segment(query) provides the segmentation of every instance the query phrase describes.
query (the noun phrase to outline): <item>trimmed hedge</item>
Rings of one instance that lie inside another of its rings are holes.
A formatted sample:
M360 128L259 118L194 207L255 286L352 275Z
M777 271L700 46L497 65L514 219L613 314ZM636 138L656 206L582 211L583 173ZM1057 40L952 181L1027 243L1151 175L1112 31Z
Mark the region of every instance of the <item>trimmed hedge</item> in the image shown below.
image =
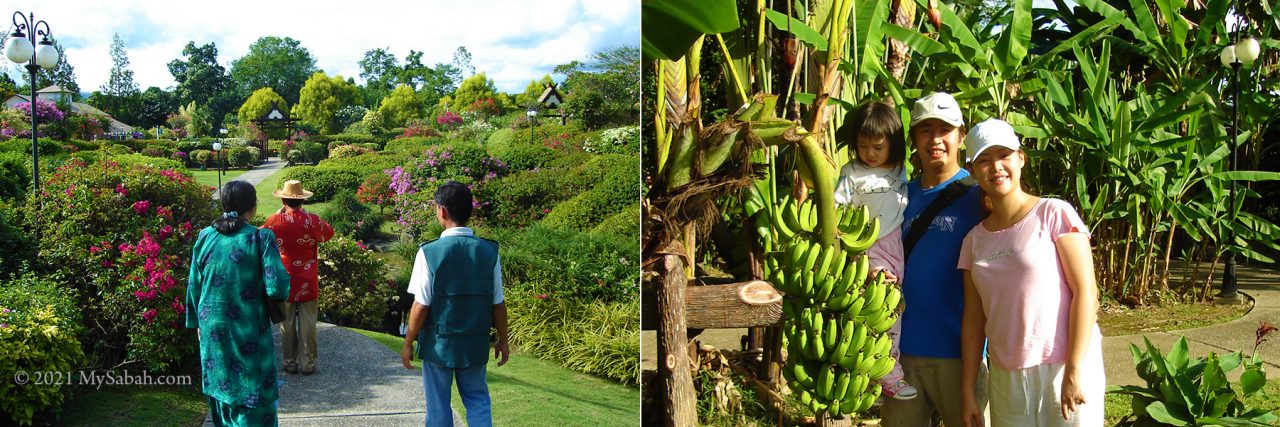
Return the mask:
M399 152L416 154L420 153L428 147L441 144L447 141L441 137L408 137L406 138L397 138L390 141L385 146L384 151L391 152Z
M63 285L54 280L27 275L12 281L0 283L0 342L6 345L0 345L0 376L7 379L0 382L0 424L31 425L38 414L59 408L71 390L70 386L57 384L57 377L43 378L29 377L27 381L32 383L41 382L45 385L19 384L12 380L17 372L25 372L31 375L54 374L75 375L74 370L82 367L84 356L79 340L81 331L81 309L76 302L76 290ZM60 383L71 382L64 378Z
M638 202L627 207L615 214L607 218L597 226L591 230L591 233L627 238L637 238L640 229L641 206Z
M291 180L300 180L308 190L314 193L309 202L314 203L325 202L332 198L340 191L344 189L358 188L364 177L359 171L349 169L318 166L294 166L286 169L281 177L280 182Z
M608 170L601 182L589 191L580 194L556 206L541 223L553 227L561 227L584 231L588 231L592 229L606 218L619 212L639 199L640 185L639 175L635 170L621 169Z
M527 170L544 167L548 165L560 155L556 150L542 145L522 144L517 144L502 150L496 151L490 151L495 157L502 161L512 170Z
M342 189L332 199L326 210L326 219L337 233L348 235L358 240L365 240L372 236L381 226L385 219L382 215L357 200L354 192L349 189Z
M613 302L625 301L638 296L640 275L638 266L639 242L635 237L619 237L584 233L571 230L551 228L536 224L523 229L507 228L488 229L493 239L499 243L505 282L509 284L509 288L521 289L536 283L546 284L540 291L556 298Z
M0 152L0 200L9 199L20 199L31 185L31 162L29 156L18 153Z
M160 169L170 169L187 176L191 176L183 163L169 158L153 157L140 154L134 154L111 155L106 157L119 163L124 166L137 165L148 165Z

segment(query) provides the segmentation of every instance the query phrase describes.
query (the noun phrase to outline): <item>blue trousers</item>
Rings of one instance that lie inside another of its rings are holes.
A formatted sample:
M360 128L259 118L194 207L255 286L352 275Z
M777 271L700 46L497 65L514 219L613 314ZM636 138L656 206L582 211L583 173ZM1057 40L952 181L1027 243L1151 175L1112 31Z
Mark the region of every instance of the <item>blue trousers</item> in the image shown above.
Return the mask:
M458 391L466 410L466 419L468 427L492 427L491 404L487 383L485 365L464 369L453 369L440 367L428 362L423 361L423 377L426 406L426 427L452 427L453 417L450 405L452 384L456 377Z

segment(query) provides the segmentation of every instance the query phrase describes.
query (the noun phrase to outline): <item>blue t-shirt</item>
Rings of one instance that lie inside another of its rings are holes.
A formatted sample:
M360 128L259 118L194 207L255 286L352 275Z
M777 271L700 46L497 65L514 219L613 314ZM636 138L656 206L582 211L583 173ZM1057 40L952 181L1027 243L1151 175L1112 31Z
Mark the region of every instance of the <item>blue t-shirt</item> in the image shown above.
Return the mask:
M960 339L964 299L962 271L956 268L963 240L970 230L978 224L981 206L981 191L976 185L938 214L905 261L902 287L905 310L902 316L902 330L900 338L900 350L902 355L941 358L961 358ZM911 225L951 182L968 177L969 173L962 169L950 179L928 190L922 190L920 180L916 179L908 183L908 204L903 215L902 236L906 236Z

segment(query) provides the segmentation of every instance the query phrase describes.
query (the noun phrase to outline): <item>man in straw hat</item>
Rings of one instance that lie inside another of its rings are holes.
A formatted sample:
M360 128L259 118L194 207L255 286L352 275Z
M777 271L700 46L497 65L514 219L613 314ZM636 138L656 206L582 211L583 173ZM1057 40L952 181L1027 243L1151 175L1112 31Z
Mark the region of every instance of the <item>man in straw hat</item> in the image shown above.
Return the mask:
M262 227L274 231L284 264L290 278L290 291L288 300L281 304L286 317L280 325L285 373L310 375L314 373L317 355L316 344L316 327L318 311L318 272L317 245L334 237L334 229L317 215L306 211L302 208L304 201L312 196L312 192L304 190L301 181L291 180L284 183L282 188L274 192L274 196L281 199L284 206L268 219Z

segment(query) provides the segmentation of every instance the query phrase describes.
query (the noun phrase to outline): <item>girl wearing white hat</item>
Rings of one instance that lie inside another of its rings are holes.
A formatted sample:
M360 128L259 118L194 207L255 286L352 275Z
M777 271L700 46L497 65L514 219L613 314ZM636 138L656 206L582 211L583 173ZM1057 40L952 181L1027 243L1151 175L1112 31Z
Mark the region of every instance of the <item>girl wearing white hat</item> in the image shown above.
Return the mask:
M968 233L961 249L958 268L964 271L965 302L962 337L965 425L982 425L983 414L972 391L982 360L985 340L991 362L988 390L991 426L1102 426L1105 388L1101 349L1101 334L1097 325L1098 296L1088 231L1074 208L1065 201L1025 194L1019 182L1026 159L1013 128L1004 121L992 119L974 126L965 139L971 173L991 203L992 213Z

